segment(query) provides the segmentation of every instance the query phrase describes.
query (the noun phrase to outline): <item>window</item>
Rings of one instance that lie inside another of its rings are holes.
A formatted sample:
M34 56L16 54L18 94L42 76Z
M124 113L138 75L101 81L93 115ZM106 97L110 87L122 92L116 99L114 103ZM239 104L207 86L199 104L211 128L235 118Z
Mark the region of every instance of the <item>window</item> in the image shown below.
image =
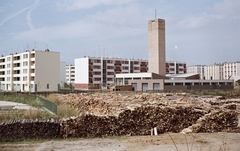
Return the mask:
M23 69L23 73L26 74L27 73L27 69Z
M10 74L10 70L8 70L7 72L8 76Z
M7 64L7 68L10 68L10 64Z
M153 83L153 90L155 91L159 91L160 89L160 84L158 83Z
M23 58L26 59L24 58L28 58L28 54L23 54Z
M145 92L148 90L148 83L142 83L142 91Z
M49 89L49 84L47 84L47 89Z
M23 79L23 81L27 81L27 76L24 76Z
M26 60L24 63L23 61L23 66L28 66L28 62Z

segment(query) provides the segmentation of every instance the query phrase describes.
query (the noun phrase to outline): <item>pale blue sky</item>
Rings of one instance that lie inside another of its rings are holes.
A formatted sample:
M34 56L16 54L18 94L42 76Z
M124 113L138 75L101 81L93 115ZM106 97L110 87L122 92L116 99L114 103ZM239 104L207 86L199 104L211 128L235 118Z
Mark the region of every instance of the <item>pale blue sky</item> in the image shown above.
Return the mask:
M210 65L215 63L240 61L240 0L131 0L34 0L0 0L0 51L1 55L7 55L11 53L20 52L30 49L45 50L47 47L51 51L59 51L61 54L61 60L69 64L74 64L74 58L79 58L84 56L99 57L97 56L143 59L147 59L147 47L148 43L147 38L147 21L155 18L155 8L157 11L157 17L166 20L166 60L186 62L188 66L198 64Z

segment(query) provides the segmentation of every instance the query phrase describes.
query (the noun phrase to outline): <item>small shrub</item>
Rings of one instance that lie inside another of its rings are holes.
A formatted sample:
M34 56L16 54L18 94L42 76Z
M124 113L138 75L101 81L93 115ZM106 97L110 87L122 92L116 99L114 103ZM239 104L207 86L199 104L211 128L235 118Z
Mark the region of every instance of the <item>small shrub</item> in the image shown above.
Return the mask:
M63 104L64 103L62 99L58 98L56 95L52 94L50 94L46 99L58 105Z
M73 116L78 116L79 115L79 111L75 110L77 109L72 108L66 104L60 104L58 107L58 116L62 118L65 118Z

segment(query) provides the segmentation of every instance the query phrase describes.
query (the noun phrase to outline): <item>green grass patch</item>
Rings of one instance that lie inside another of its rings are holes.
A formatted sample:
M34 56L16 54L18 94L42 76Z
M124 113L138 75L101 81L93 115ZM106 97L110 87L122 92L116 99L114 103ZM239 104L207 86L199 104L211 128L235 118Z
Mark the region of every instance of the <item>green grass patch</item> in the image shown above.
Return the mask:
M11 93L13 94L4 93L0 93L0 100L5 101L9 101L21 103L30 105L31 106L38 108L41 108L42 107L42 103L41 102L37 97L33 95L23 94L19 94L15 93L17 94Z

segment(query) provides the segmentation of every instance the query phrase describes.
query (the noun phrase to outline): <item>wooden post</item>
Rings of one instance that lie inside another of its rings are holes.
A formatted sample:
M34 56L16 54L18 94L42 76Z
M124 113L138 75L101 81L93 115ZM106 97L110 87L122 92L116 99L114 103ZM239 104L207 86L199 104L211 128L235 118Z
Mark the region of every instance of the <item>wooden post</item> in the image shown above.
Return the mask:
M154 135L158 135L157 132L157 128L155 126L154 128Z

